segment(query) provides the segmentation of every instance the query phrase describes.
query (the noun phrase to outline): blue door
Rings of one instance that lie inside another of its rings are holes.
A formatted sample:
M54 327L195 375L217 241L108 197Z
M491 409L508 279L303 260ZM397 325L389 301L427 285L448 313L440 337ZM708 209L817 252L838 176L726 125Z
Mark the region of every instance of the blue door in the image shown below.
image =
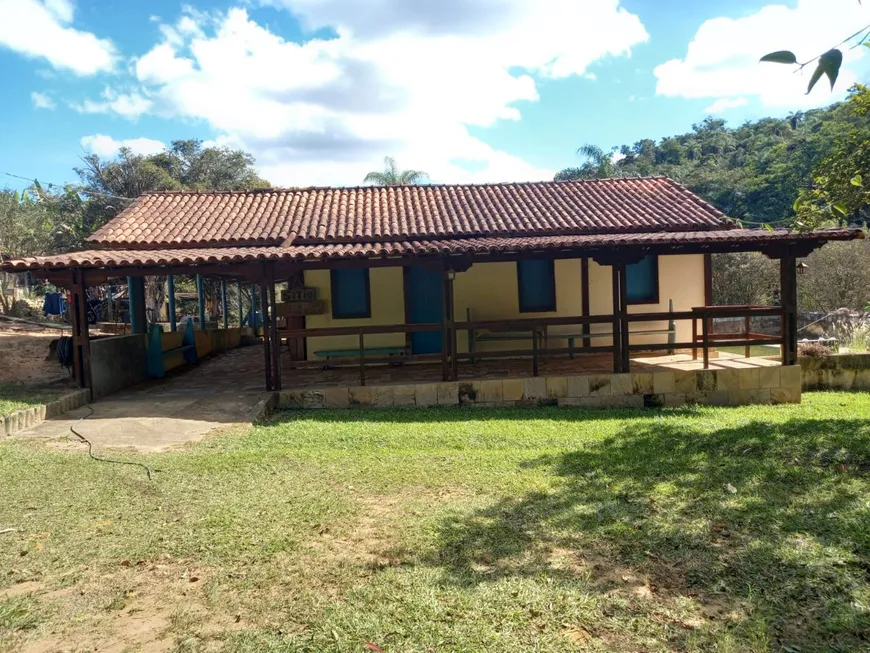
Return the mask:
M408 272L405 278L408 285L406 289L406 296L409 303L408 310L408 316L410 324L433 323L441 324L442 319L443 289L441 273L420 267L413 266L408 268ZM412 354L426 354L441 353L441 331L427 331L423 332L411 333L411 344Z

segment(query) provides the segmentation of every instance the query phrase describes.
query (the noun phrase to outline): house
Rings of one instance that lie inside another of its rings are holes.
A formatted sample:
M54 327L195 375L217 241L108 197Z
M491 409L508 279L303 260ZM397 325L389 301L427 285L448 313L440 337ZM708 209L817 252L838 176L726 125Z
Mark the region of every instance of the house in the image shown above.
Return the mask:
M531 378L521 393L525 399L582 399L547 389L550 377L562 379L590 373L623 375L616 384L633 385L629 374L692 373L679 393L666 376L659 393L643 379L627 395L634 404L655 395L718 400L771 401L772 392L726 395L696 375L716 365L717 344L744 347L754 344L781 345L781 365L796 363L796 260L828 241L861 237L859 229L833 229L809 233L743 228L679 184L663 177L579 181L388 187L265 189L235 192L173 191L147 193L89 238L94 250L8 262L5 269L30 270L78 293L111 277L130 276L132 301L144 274L196 274L259 286L259 307L269 316L263 339L265 384L268 389L340 389L341 398L366 385L413 386L429 382L455 384L445 391L454 396L456 384ZM710 255L735 251L759 251L781 261L781 306L715 307L711 298ZM778 338L751 333L750 318L767 314L781 317L783 331ZM712 332L716 316L746 318L745 333L725 336ZM87 328L77 336L79 347L87 347ZM771 366L771 360L760 360L744 369ZM752 378L742 390L763 390ZM274 286L287 283L283 299ZM144 331L141 310L135 328Z

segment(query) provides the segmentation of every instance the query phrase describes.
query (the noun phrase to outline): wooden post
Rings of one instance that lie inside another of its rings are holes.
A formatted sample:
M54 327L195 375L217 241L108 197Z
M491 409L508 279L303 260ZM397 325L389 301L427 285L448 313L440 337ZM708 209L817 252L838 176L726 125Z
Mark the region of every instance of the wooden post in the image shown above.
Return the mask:
M257 308L256 287L255 283L250 285L251 301L251 305L250 324L253 329L254 337L258 336L258 331L256 318Z
M748 340L750 331L750 316L744 316L744 339ZM751 346L747 344L744 351L745 355L745 358L749 358L751 354Z
M443 271L442 282L442 318L441 322L442 326L441 330L442 342L441 352L442 368L442 381L449 381L449 365L448 361L449 349L449 316L448 299L447 276L447 268L445 267Z
M581 260L581 315L587 318L590 314L590 293L589 270L589 258L584 256ZM591 344L591 338L589 338L591 331L591 324L587 323L582 325L582 332L584 335L583 342L584 346Z
M692 344L693 342L692 351L692 359L697 360L698 349L697 348L697 339L698 334L697 323L697 317L692 317Z
M538 338L539 334L538 332L537 325L533 324L532 327L532 332L533 358L532 356L533 364L533 376L535 377L539 376L538 344Z
M268 294L265 280L261 282L261 302L263 314L263 342L266 389L270 391L275 389L274 384L272 365L272 354L271 350L272 346L271 340L269 334L268 322L266 318L268 311Z
M278 331L276 307L276 298L274 272L271 272L269 280L269 299L271 306L272 312L270 324L270 330L272 349L273 389L280 391L282 387L281 352L280 349L281 339Z
M173 332L177 331L176 299L175 294L175 290L174 275L168 275L167 279L168 301L168 309L170 326L170 330Z
M782 329L783 333L782 360L782 365L797 365L797 281L796 256L790 251L780 259L780 272L781 286L780 291L782 310Z
M446 300L448 316L449 345L449 349L451 364L451 370L450 374L452 382L458 380L457 333L455 325L455 307L454 286L455 272L448 269L446 277L446 285L447 295Z
M706 309L703 314L702 325L702 340L703 362L703 369L709 369L709 339L711 318L709 318Z
M243 294L243 286L242 282L238 282L237 286L238 296L238 301L239 323L240 328L244 327L244 317Z
M220 283L221 293L221 303L223 319L223 328L228 330L229 326L229 320L227 300L227 285L226 280L222 279Z
M365 352L364 337L364 333L362 328L360 328L359 335L359 361L360 383L361 386L365 386L365 365L364 356Z
M92 379L91 358L89 336L88 312L85 276L84 271L80 269L73 269L72 274L71 301L70 311L73 343L73 365L75 382L82 388L92 388Z
M196 278L197 299L198 305L198 313L201 331L206 329L205 301L203 289L203 280L201 275L197 273Z
M620 315L621 311L620 299L621 295L620 290L621 286L620 275L620 266L615 262L612 266L612 311L613 309L612 330L613 360L614 372L619 373L623 372L622 365L622 342L621 329L622 323Z
M624 262L618 263L620 283L619 288L620 312L620 329L621 343L620 347L621 357L621 370L624 374L630 372L630 341L628 315L627 284L627 279L626 266Z

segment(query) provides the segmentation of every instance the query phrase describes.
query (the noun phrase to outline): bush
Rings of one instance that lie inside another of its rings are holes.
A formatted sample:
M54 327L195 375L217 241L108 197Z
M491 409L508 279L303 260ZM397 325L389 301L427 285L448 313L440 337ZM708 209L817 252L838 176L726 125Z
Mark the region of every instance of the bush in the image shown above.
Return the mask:
M819 342L802 342L798 344L798 355L813 358L827 358L833 351L828 347Z

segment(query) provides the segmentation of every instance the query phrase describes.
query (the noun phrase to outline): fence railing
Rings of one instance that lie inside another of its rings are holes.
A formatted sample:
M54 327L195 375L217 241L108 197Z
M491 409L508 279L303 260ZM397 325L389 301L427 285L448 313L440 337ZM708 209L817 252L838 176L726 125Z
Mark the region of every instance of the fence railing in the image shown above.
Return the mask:
M365 386L367 366L390 364L408 361L441 361L443 380L458 379L458 366L460 361L474 364L480 360L507 358L531 358L532 376L538 376L540 361L548 357L582 354L613 354L615 369L619 369L620 357L627 361L629 352L691 350L694 360L702 350L704 368L709 367L711 348L718 346L745 347L745 356L749 357L752 345L783 345L785 339L782 330L779 336L752 333L749 328L750 318L761 316L783 316L783 308L767 306L704 306L689 310L610 315L542 317L490 320L449 321L442 323L378 325L279 330L279 339L319 338L343 336L356 336L355 345L338 351L353 351L355 355L331 360L291 360L286 365L298 369L322 368L329 365L355 365L359 366L360 384ZM441 354L412 355L406 344L401 356L376 354L382 346L366 347L366 337L389 334L411 334L423 332L441 332ZM742 333L714 333L711 320L718 317L743 317L745 327ZM667 335L667 342L634 343L623 337L623 328L627 329L629 336ZM529 342L530 347L481 350L478 345L497 342ZM692 340L677 341L676 323L691 321ZM468 335L468 351L458 352L458 334L464 332ZM667 323L668 329L631 328L653 322ZM600 339L610 339L610 344L593 344ZM610 330L592 330L603 325L610 325ZM567 341L567 346L550 346L559 341Z

